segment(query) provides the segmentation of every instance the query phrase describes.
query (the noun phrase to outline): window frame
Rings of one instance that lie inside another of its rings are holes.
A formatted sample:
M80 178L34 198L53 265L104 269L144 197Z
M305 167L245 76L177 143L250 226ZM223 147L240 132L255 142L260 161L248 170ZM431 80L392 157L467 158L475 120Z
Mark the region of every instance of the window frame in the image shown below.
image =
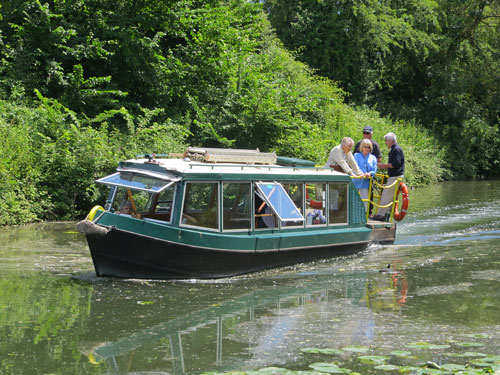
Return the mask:
M221 205L221 181L208 180L206 181L184 181L184 189L183 196L179 218L179 227L194 228L201 229L213 232L221 232L222 223L221 222L221 211L220 213ZM215 211L217 215L217 228L213 228L209 227L192 224L183 223L182 218L184 214L184 210L186 201L186 194L187 188L189 184L214 184L217 186L216 201L217 208Z
M258 192L262 194L261 198L265 201L277 217L279 223L278 227L281 227L281 222L288 222L305 221L304 217L300 211L295 205L292 199L286 191L281 183L276 181L271 182L269 181L255 181L254 185L257 187ZM260 185L264 185L265 184L271 184L278 188L278 191L281 191L281 197L286 197L288 202L291 204L299 216L300 217L286 218L282 216L283 212L277 209L273 203L271 202L270 197L275 190L273 189L268 196L262 189Z
M349 215L350 205L350 194L349 183L344 181L334 182L332 181L327 183L327 220L328 226L344 226L349 225L350 213ZM330 185L341 185L345 186L346 192L346 221L341 223L332 223L330 217Z

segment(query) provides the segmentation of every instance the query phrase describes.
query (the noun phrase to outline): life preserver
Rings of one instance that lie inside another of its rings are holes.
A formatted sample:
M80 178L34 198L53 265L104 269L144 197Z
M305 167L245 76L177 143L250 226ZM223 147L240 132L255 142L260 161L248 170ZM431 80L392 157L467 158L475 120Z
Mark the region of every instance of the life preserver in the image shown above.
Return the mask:
M102 206L98 205L95 205L90 211L86 218L86 220L93 221L94 218L97 211L105 211L105 210Z
M310 199L308 191L306 186L306 199L309 203L309 206L316 209L322 209L323 207L323 203L322 201L318 201Z
M401 211L398 210L398 202L396 199L394 210L394 219L397 221L401 221L405 217L409 204L409 199L407 186L402 182L401 182L398 189L399 189L398 192L397 196L399 196L399 192L403 193L402 194L402 204Z

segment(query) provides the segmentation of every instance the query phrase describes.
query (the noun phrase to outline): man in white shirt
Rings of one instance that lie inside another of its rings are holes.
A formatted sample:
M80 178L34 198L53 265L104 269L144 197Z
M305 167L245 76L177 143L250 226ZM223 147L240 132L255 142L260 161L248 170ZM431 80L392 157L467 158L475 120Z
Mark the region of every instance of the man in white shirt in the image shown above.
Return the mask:
M339 172L348 174L352 176L359 176L363 175L363 173L358 166L355 160L351 151L354 145L353 139L349 137L344 137L340 145L334 147L330 152L328 160L323 168L332 168Z

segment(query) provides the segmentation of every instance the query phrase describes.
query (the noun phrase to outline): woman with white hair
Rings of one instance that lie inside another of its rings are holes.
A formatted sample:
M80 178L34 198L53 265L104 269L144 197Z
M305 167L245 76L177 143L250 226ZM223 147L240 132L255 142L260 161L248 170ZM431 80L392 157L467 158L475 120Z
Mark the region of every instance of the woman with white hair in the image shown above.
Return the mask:
M360 144L360 152L354 153L354 158L357 164L362 171L366 176L367 172L370 178L376 175L377 169L377 159L372 153L373 149L373 145L370 139L363 139ZM359 191L361 199L368 199L368 195L370 183L370 181L367 177L362 179L353 179L353 183ZM368 201L364 201L365 210L368 210Z

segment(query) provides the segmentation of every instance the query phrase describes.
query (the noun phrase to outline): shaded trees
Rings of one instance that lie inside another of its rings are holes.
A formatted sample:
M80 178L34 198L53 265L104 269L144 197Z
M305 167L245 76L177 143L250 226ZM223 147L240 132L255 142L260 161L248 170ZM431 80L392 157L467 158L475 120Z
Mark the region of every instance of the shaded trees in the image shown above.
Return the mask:
M454 174L465 176L498 175L499 158L495 152L499 145L497 139L500 104L498 89L500 85L500 4L496 1L479 0L455 1L434 0L418 1L412 0L384 1L362 0L329 2L296 0L292 1L266 0L265 5L272 23L286 47L299 51L301 59L317 69L319 73L336 81L349 93L351 102L373 106L384 115L420 122L440 136L443 143L449 145L449 166Z

